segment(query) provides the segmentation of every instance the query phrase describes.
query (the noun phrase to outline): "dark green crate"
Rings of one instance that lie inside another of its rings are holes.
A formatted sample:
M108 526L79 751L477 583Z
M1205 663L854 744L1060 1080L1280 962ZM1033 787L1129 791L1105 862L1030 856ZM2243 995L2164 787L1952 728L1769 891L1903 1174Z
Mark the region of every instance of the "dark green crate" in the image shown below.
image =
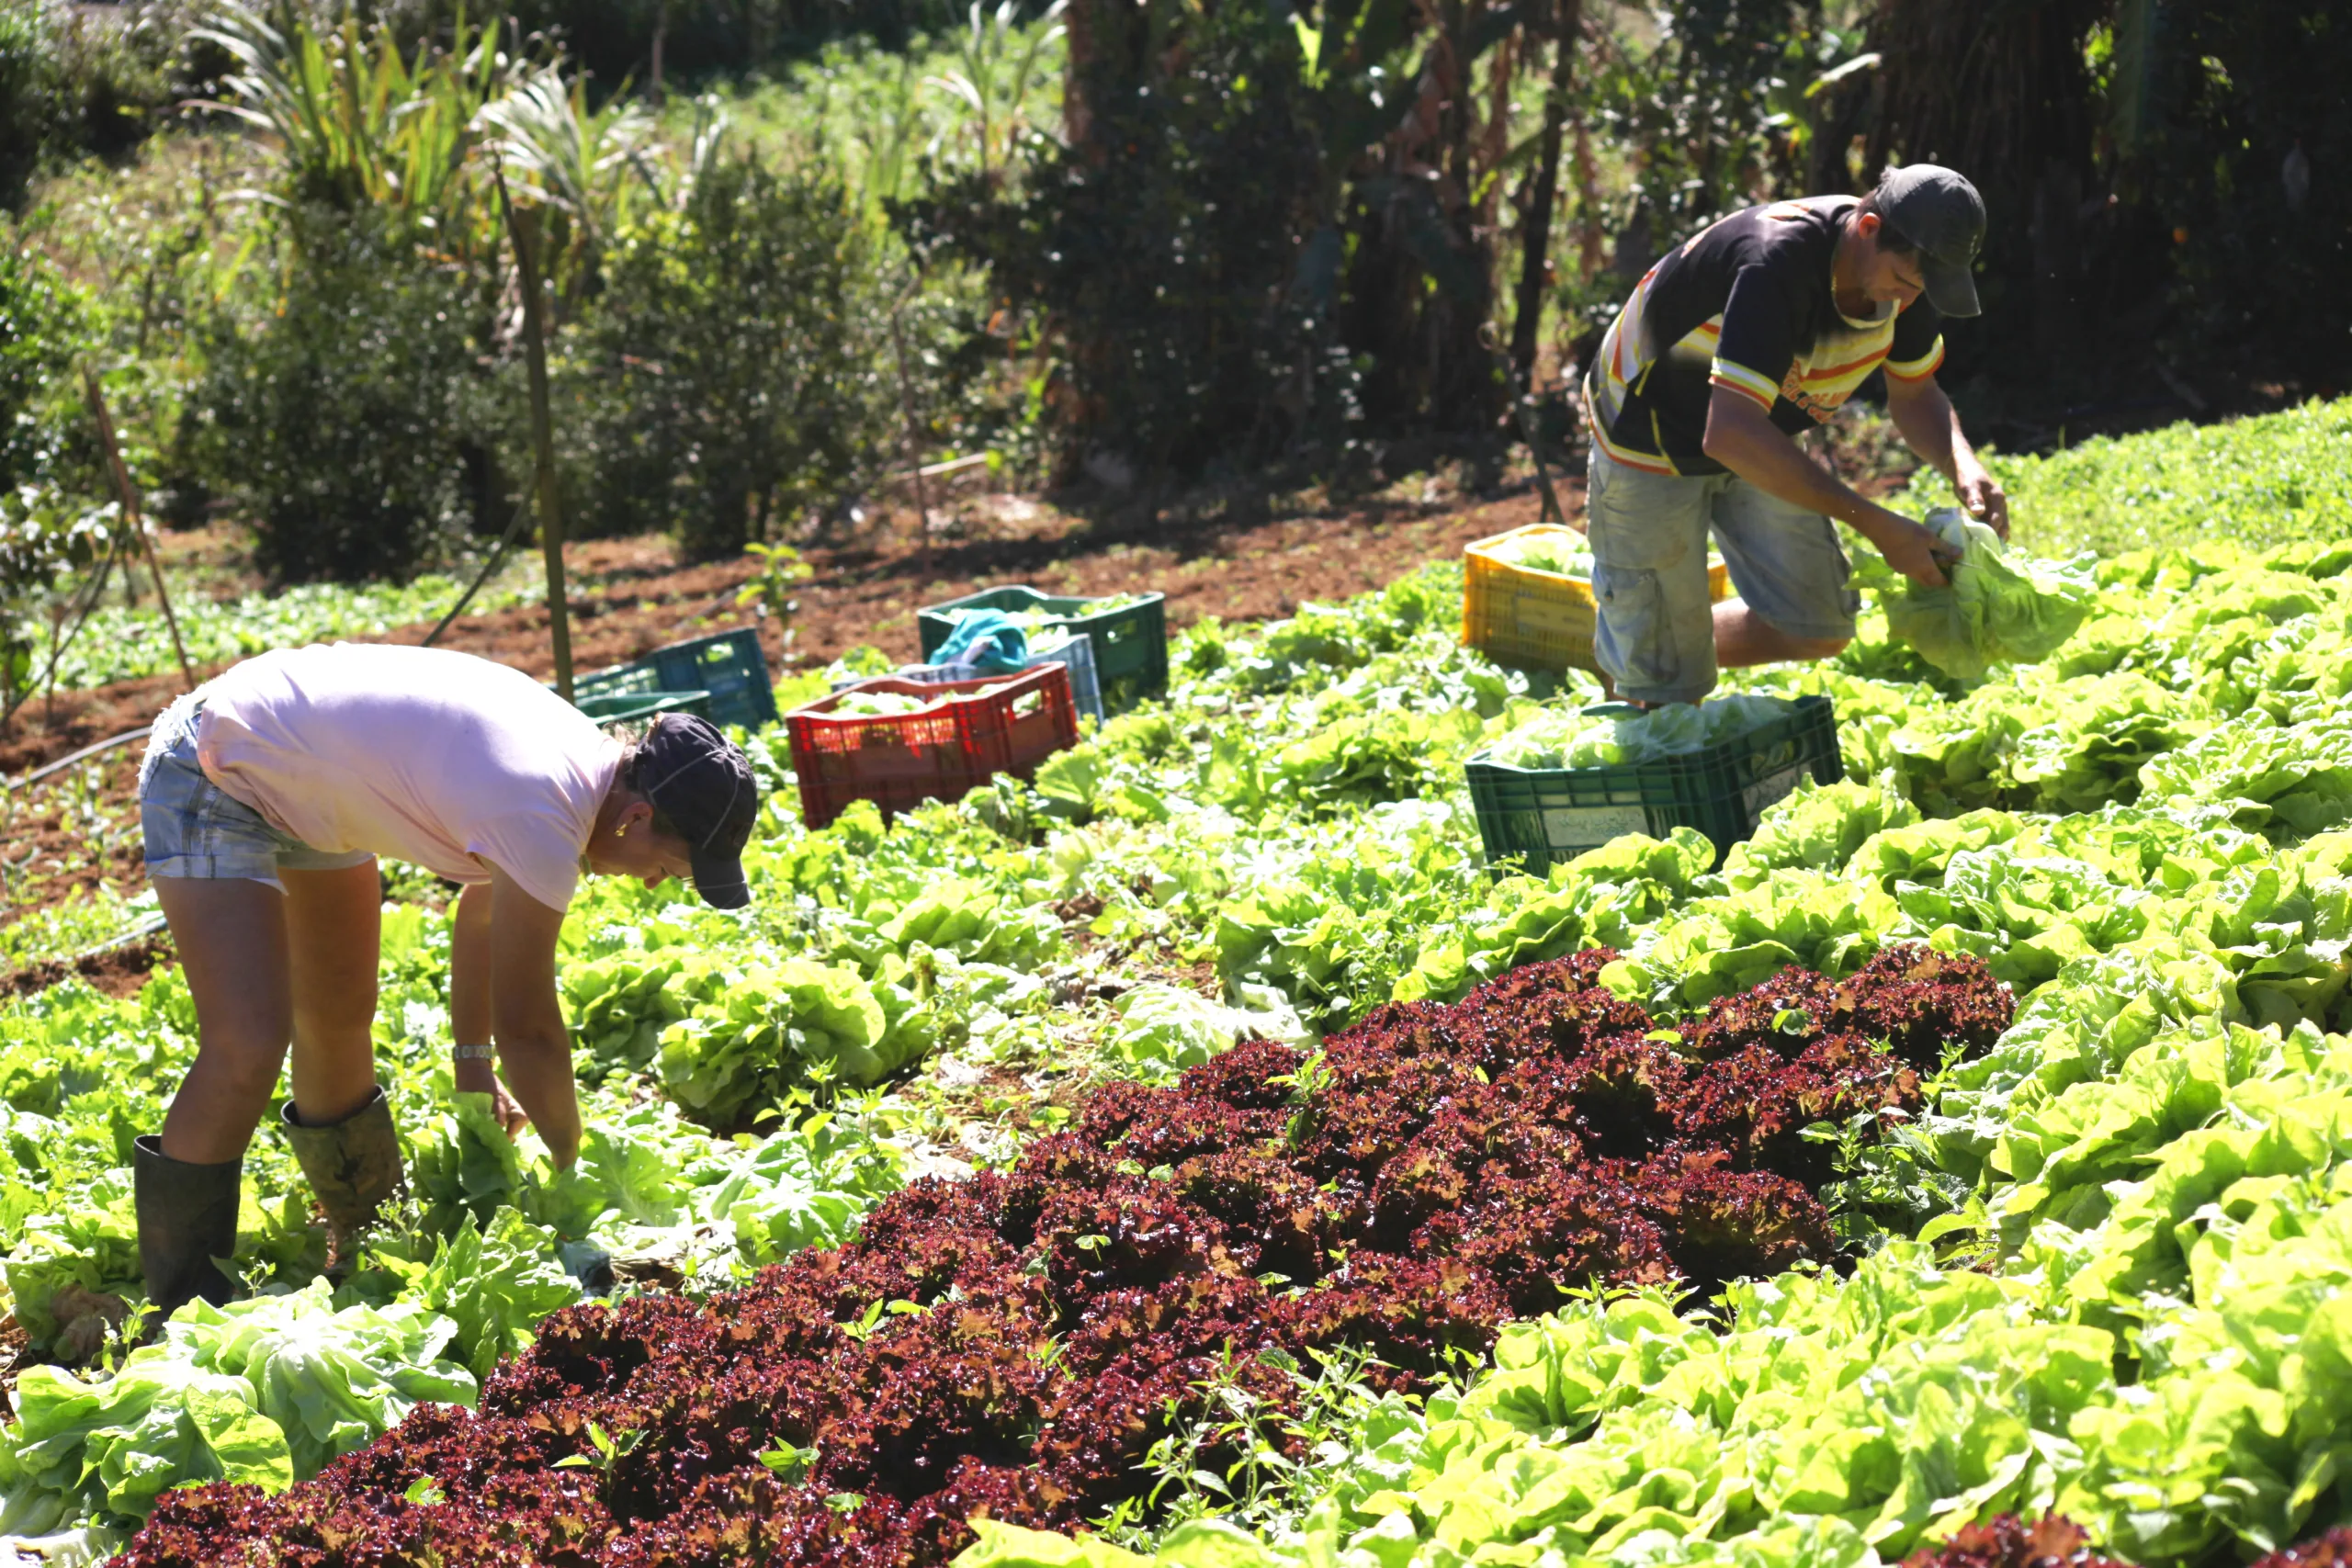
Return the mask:
M1818 695L1799 698L1791 716L1698 750L1639 764L1577 770L1529 770L1474 756L1466 765L1467 782L1489 863L1519 863L1534 875L1627 833L1663 838L1678 825L1697 829L1714 843L1718 866L1732 845L1751 836L1761 815L1808 775L1825 784L1843 776L1833 704ZM1588 712L1627 711L1606 705Z
M634 663L653 670L664 689L677 691L702 690L709 693L708 717L718 725L739 725L750 730L778 721L779 714L757 628L743 627L656 649Z
M1169 670L1164 594L1156 592L1142 595L1136 603L1115 609L1095 611L1090 608L1106 602L1100 598L1051 595L1023 584L996 588L922 609L917 618L923 658L927 662L954 631L956 611L989 608L1015 615L1038 610L1053 624L1090 636L1104 712L1121 713L1167 691Z
M654 650L631 662L574 676L574 699L636 694L686 694L697 700L673 706L721 725L733 724L754 729L779 717L756 628L741 628ZM620 722L607 716L599 722Z
M709 694L706 692L669 692L643 689L614 690L594 693L582 692L575 682L575 705L601 726L639 721L668 712L681 712L709 718Z

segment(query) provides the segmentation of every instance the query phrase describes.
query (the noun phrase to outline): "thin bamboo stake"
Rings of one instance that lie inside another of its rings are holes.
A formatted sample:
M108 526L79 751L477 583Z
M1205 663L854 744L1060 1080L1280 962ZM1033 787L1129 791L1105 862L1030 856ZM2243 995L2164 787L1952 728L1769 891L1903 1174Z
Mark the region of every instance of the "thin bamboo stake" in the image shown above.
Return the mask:
M933 566L933 546L921 446L912 388L901 323L902 310L920 281L912 285L890 310L889 325L894 345L900 387L908 460L913 470L913 484L917 509L921 570L928 577Z
M159 601L187 689L192 693L198 684L183 641L153 539L139 509L138 501L122 459L100 382L95 371L85 367L84 372L85 390L121 500L126 520L140 541L155 581ZM126 582L130 570L125 563Z
M493 171L514 250L524 306L530 408L538 505L558 694L568 702L573 701L573 681L562 547L563 536L553 450L538 257L538 214L536 208L516 208L509 199L502 172Z

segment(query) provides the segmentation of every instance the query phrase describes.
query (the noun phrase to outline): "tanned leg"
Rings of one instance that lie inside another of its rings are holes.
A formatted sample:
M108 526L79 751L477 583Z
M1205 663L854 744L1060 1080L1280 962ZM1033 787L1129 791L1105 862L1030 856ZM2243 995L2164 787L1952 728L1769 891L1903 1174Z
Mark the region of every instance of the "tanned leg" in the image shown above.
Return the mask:
M297 1120L309 1126L337 1122L367 1103L377 1089L371 1025L377 1010L381 897L379 868L372 860L356 866L333 871L283 870L291 1004L291 1089Z
M198 1055L172 1101L161 1135L162 1152L171 1159L210 1166L241 1158L275 1089L293 1027L284 895L265 884L252 880L160 877L153 879L192 995L198 1019Z
M1846 646L1846 639L1799 638L1785 635L1736 598L1717 602L1713 607L1713 626L1717 662L1723 668L1741 668L1777 662L1815 660L1833 657Z

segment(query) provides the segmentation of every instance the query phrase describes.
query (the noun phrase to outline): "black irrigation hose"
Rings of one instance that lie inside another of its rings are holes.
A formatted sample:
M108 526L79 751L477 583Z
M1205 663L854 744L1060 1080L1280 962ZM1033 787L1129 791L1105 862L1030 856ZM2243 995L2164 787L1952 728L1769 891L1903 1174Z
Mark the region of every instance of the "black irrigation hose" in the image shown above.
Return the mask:
M469 604L479 591L503 562L506 553L518 536L529 509L529 501L527 497L517 505L514 518L492 549L482 569L455 604L427 635L421 646L431 647Z

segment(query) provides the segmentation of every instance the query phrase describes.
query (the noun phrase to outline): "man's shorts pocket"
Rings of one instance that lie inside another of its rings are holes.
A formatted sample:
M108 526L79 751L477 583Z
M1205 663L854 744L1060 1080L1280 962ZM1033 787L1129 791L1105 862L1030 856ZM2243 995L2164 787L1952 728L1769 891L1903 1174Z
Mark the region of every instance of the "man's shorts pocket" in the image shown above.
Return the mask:
M1620 568L1596 563L1592 583L1598 608L1597 658L1623 687L1647 690L1674 687L1680 674L1679 660L1657 571Z

